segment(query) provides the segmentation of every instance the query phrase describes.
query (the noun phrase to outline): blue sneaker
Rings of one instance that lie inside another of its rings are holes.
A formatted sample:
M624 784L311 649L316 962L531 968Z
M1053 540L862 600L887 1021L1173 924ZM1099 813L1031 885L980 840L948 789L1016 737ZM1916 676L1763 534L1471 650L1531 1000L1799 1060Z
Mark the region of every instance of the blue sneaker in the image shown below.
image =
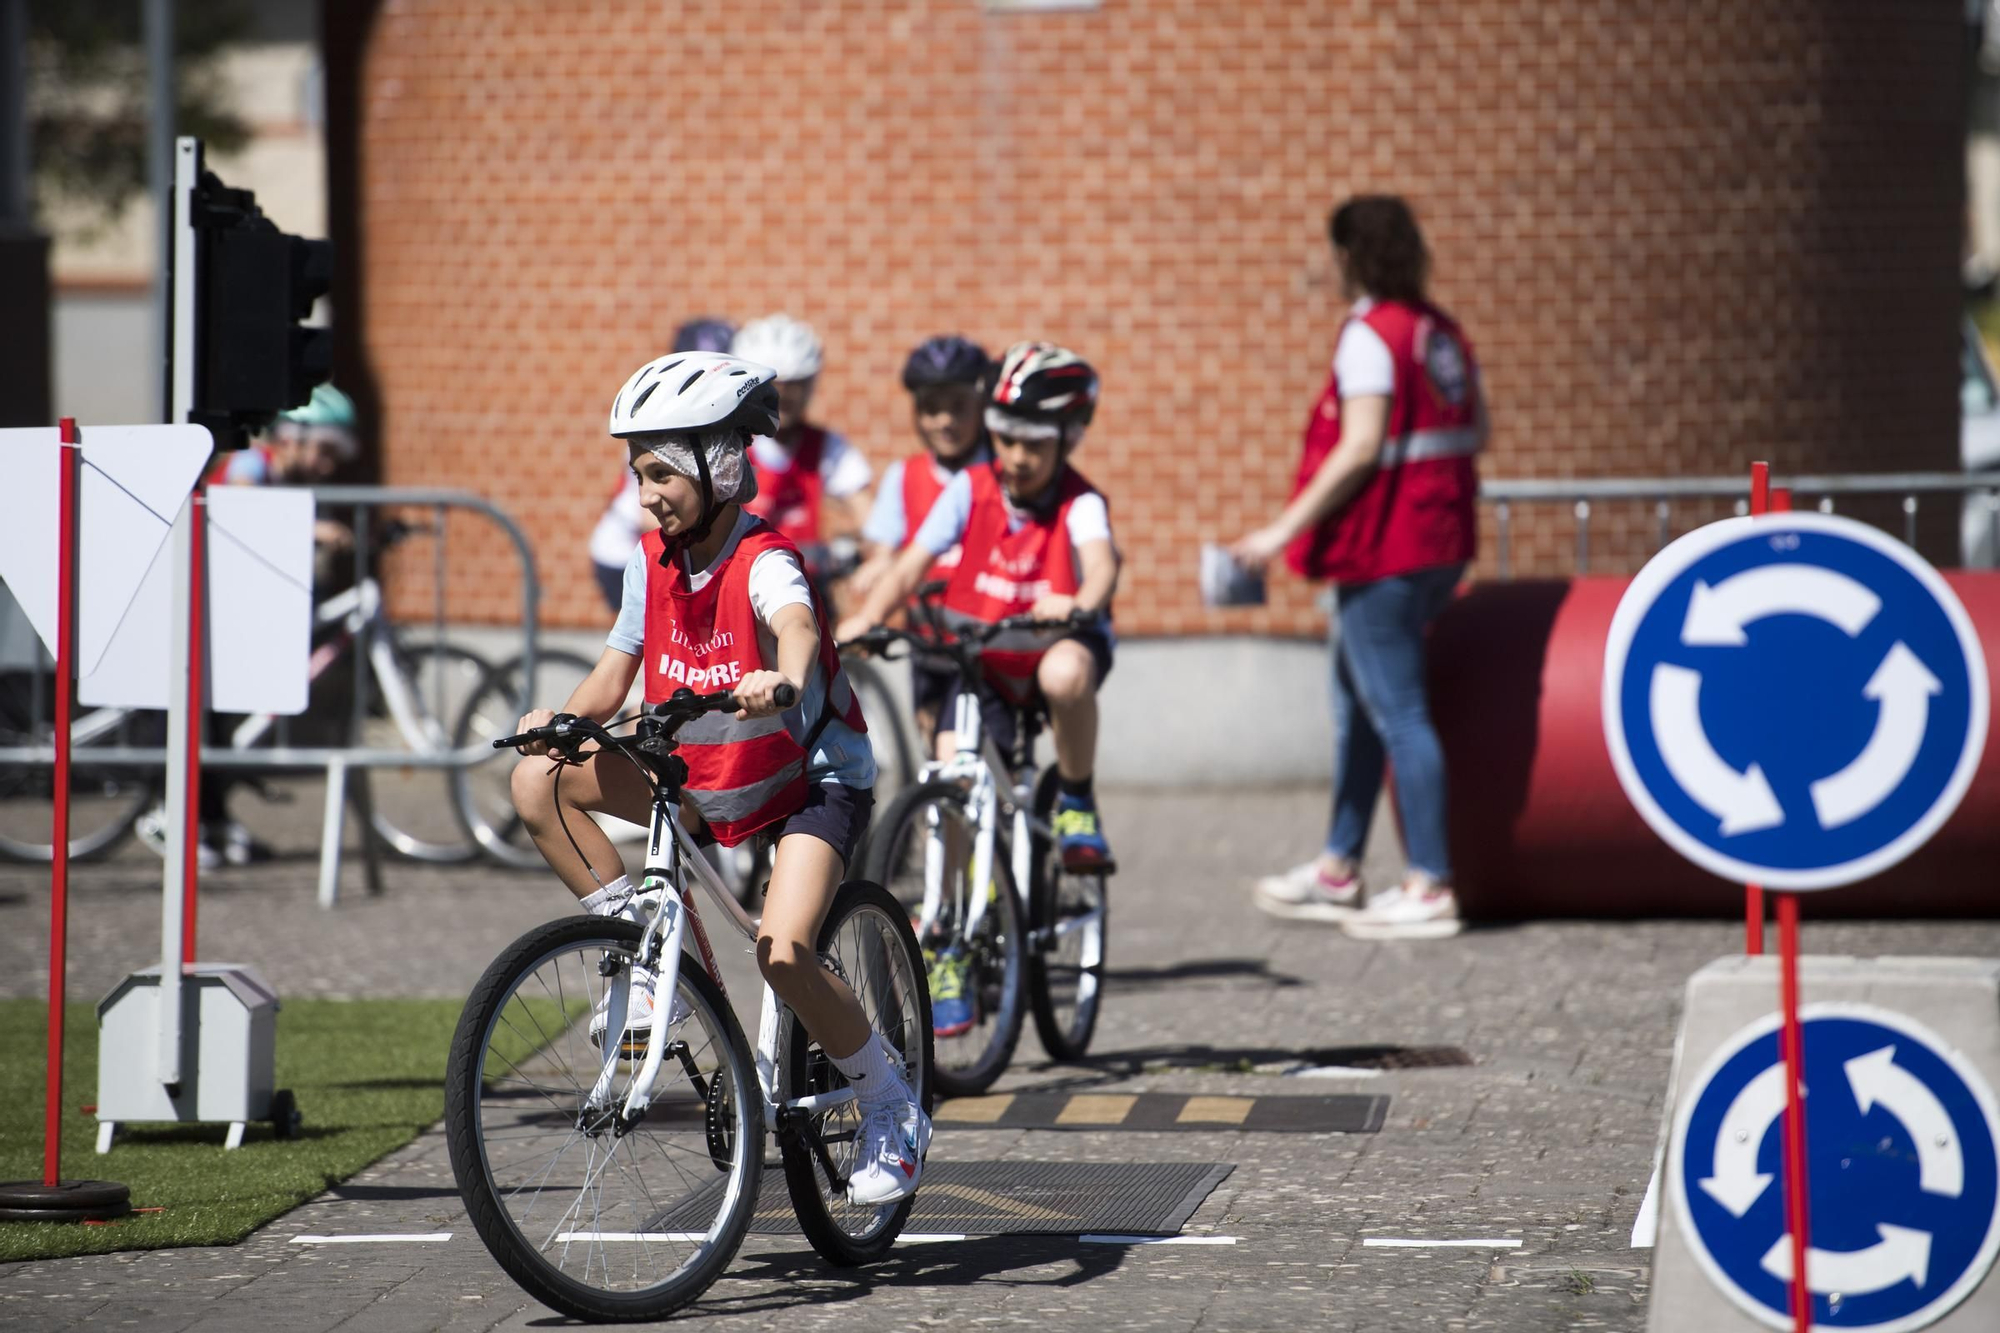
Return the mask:
M936 1038L952 1038L963 1034L971 1029L975 1021L973 1005L966 993L966 966L958 948L950 948L932 956L929 972L929 982L933 1011L933 1031Z
M1116 862L1103 835L1093 800L1062 793L1058 797L1053 823L1064 871L1075 874L1110 874L1116 870Z

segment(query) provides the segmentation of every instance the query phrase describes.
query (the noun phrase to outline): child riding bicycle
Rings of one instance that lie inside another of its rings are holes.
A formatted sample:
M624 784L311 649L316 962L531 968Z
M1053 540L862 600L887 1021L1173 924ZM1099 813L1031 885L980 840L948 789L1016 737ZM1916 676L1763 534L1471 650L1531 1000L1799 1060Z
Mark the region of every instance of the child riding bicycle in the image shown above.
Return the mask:
M983 657L987 677L979 692L983 720L1004 754L1013 748L1013 715L1006 702L1039 695L1049 709L1057 756L1059 795L1053 823L1066 870L1109 874L1116 869L1096 809L1092 784L1098 723L1097 693L1112 665L1113 641L1109 611L1120 568L1104 498L1068 461L1092 417L1100 384L1094 370L1073 352L1046 342L1020 342L987 375L983 419L993 443L993 463L964 469L948 483L915 534L854 615L841 623L836 636L844 642L879 624L917 588L935 560L962 543L963 551L942 598L946 622L989 624L1023 613L1054 622L1081 612L1087 623L1068 631L1011 631L993 640ZM937 737L940 758L953 752L956 738L946 731Z
M682 730L679 754L688 764L686 798L725 847L762 835L776 843L756 951L761 973L857 1091L864 1123L848 1198L861 1206L892 1202L916 1190L931 1124L847 985L823 966L813 944L868 822L876 769L863 722L794 543L742 508L757 486L745 453L751 437L777 429L778 399L773 370L723 353L691 352L661 356L634 373L614 399L608 433L626 441L644 507L660 526L646 535L626 566L620 612L598 664L563 707L602 724L613 718L642 668L647 703L661 702L683 687L699 694L732 692L742 707ZM650 784L629 764L590 758L569 768L561 785L537 741L514 771L511 790L522 821L553 870L590 913L636 914L632 887L608 838L586 815L598 810L643 823L653 802ZM634 976L627 1033L646 1033L658 1019L652 975ZM548 724L557 714L542 708L520 718L520 732ZM591 1024L594 1039L609 1040L602 1008ZM796 705L780 709L779 690L796 691Z
M902 383L912 397L913 424L924 449L888 465L861 536L869 549L868 559L851 577L850 588L864 598L901 552L914 542L918 530L948 485L967 468L991 463L992 451L983 423L984 383L991 362L983 348L958 335L940 335L927 339L910 353L902 373ZM950 663L911 656L912 709L927 750L956 679ZM932 562L924 579L933 583L948 579L961 554L956 546Z

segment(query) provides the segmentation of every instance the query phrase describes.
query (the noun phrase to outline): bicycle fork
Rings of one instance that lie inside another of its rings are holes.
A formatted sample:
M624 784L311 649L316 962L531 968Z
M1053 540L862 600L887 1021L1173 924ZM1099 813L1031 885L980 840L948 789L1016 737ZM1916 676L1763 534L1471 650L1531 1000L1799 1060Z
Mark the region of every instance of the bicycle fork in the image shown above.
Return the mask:
M636 1124L650 1104L651 1092L669 1044L669 1018L678 983L678 973L684 961L682 946L687 930L687 910L676 894L665 893L643 937L631 966L608 954L600 966L611 970L600 1072L585 1101L585 1114L602 1111L613 1105L618 1065L622 1059L630 999L632 967L656 956L654 1001L655 1013L641 1066L626 1091L618 1116L621 1128Z

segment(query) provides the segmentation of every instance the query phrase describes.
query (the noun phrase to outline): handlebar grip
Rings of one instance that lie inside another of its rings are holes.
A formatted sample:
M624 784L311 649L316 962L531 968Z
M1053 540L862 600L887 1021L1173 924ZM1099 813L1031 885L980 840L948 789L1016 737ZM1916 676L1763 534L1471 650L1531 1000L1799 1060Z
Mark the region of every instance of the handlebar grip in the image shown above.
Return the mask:
M797 703L798 692L794 686L788 683L777 686L774 692L774 698L780 708L791 708Z
M534 729L528 732L513 736L498 738L491 742L492 748L497 750L517 747L521 744L537 740L543 739L542 732L547 729Z

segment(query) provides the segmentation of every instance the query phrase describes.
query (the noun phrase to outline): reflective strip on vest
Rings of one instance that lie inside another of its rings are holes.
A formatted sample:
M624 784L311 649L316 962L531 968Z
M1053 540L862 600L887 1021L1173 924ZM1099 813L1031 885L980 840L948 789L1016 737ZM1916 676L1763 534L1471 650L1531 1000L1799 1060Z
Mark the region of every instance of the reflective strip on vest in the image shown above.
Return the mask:
M1483 435L1476 425L1416 431L1385 441L1377 465L1385 469L1412 463L1469 457L1479 453L1483 443Z
M676 734L676 740L685 745L714 745L754 739L772 734L785 729L784 713L780 713L739 722L731 712L715 712L701 715L683 725Z
M691 786L685 789L686 795L704 819L712 825L726 824L749 817L770 803L785 787L802 779L805 765L802 758L787 765L777 773L745 786L728 789L698 789Z

